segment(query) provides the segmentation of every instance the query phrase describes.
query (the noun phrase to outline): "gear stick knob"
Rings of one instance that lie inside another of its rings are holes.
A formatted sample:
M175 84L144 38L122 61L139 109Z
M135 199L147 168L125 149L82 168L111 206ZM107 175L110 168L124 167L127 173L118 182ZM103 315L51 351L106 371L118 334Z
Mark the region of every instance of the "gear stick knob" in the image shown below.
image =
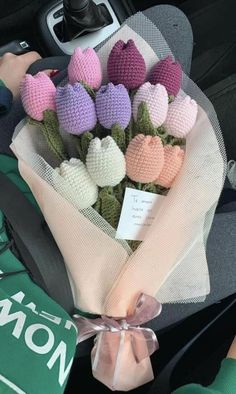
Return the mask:
M113 21L109 12L105 6L101 4L97 5L91 0L64 0L64 11L63 34L63 41L70 41L78 37L83 34L96 31L101 29L106 26L112 23Z

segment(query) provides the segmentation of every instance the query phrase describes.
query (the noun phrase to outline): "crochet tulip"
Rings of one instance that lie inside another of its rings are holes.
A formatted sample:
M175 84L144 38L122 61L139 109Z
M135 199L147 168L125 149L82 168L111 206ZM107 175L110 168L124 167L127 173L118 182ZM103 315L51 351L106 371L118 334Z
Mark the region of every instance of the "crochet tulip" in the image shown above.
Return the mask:
M56 100L57 113L59 122L61 127L66 131L71 134L78 135L91 130L95 127L97 120L94 102L81 84L77 83L74 86L68 84L64 87L60 87L57 89Z
M126 173L130 179L136 182L145 183L154 182L157 178L161 172L164 164L164 152L163 145L160 138L157 136L146 136L142 134L138 134L130 143L127 149L125 157L126 157Z
M101 125L106 128L111 129L116 123L124 129L128 126L131 118L131 102L127 91L125 87L121 84L114 86L111 82L106 86L102 86L98 92L96 96L96 110L98 119Z
M96 90L100 88L102 80L102 75L101 64L97 54L92 48L88 48L84 51L80 48L76 48L71 58L70 62L68 66L68 75L69 81L72 85L77 82L84 82L92 88Z
M125 176L126 168L124 155L118 147L112 137L108 136L101 140L98 138L93 139L90 144L86 160L86 164L90 175L93 180L97 185L101 187L110 186L115 186L120 183Z
M193 127L195 125L198 111L198 106L196 102L188 96L182 98L177 98L170 104L166 120L164 126L169 134L177 138L186 138L186 137Z
M174 62L171 56L167 56L164 60L159 61L154 67L151 72L149 80L154 85L158 83L165 86L167 91L170 96L177 96L178 93L181 87L182 77L182 70L181 66L178 62Z
M63 183L58 176L54 175L53 180L53 184L56 190L69 201L73 203L78 209L85 209L93 205L97 201L98 195L98 189L97 185L93 182L84 164L78 159L73 158L68 161L64 161L56 171L64 180Z
M159 84L155 85L151 85L150 82L147 82L141 86L137 92L134 97L133 104L133 115L136 122L137 120L139 107L141 103L146 103L150 118L151 121L154 127L158 127L162 125L166 118L168 110L168 95L165 87Z
M185 154L184 150L177 146L166 145L165 147L164 145L164 165L162 170L158 178L155 183L166 188L170 188L171 187L183 164Z
M115 44L109 56L108 61L107 68L109 80L115 84L122 84L128 89L135 89L139 87L144 83L146 76L146 65L143 57L137 48L133 40L131 38L127 43L127 44L120 40Z
M39 121L43 121L43 115L44 111L49 110L56 111L55 100L56 92L56 88L50 78L43 72L40 72L34 76L27 74L24 78L21 83L20 90L22 102L26 113L35 120Z

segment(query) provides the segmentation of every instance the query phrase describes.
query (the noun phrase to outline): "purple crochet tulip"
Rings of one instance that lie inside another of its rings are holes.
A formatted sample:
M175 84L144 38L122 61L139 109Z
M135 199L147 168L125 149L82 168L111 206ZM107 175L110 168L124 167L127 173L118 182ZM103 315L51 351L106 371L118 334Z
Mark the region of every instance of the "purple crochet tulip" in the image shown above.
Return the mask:
M119 124L124 130L128 125L131 118L131 103L128 92L124 86L120 84L115 86L111 82L107 85L101 87L97 94L96 99L96 106L97 116L99 121L101 125L107 129L111 129L115 124Z
M58 87L56 95L56 105L58 118L60 126L66 131L71 134L78 135L91 130L96 126L97 120L95 106L93 101L85 89L81 84L77 83L74 85L67 84L65 87Z
M177 96L178 93L181 87L182 77L182 70L181 66L178 62L174 62L172 57L169 56L164 59L158 62L154 67L151 72L149 80L153 85L160 84L164 85L167 91L170 96Z
M110 81L115 84L122 84L128 89L135 89L139 87L144 83L146 76L146 65L143 57L137 48L133 40L130 39L127 44L120 40L116 43L111 52L109 56L108 61L107 67L108 75Z

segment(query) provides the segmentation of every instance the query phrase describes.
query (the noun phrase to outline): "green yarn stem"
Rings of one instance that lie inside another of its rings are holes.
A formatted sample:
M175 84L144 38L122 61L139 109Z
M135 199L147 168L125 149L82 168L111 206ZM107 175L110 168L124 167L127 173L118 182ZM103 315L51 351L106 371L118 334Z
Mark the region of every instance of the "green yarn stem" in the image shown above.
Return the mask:
M84 160L85 163L86 159L90 143L94 137L92 133L90 132L85 132L81 137L81 147Z
M111 135L114 140L122 152L125 153L126 149L126 139L125 132L119 124L115 124L112 128L111 133Z
M134 127L134 122L132 117L130 121L130 122L126 130L125 129L126 143L126 147L128 147L128 146L131 141L135 136Z
M44 136L48 146L51 152L61 161L68 159L68 156L66 152L63 140L59 132L59 124L58 120L57 115L54 111L50 110L45 110L44 113L43 121L41 122L36 121L30 118L29 122L40 127Z
M84 163L86 163L86 159L88 151L89 146L91 141L94 137L92 133L90 132L86 132L80 136L76 136L76 141L75 145L79 155L79 159Z
M175 100L175 96L171 95L169 95L168 98L169 105L171 103Z
M80 81L80 83L85 89L90 96L93 100L94 101L95 101L96 95L95 91L85 82L84 81Z
M142 189L144 191L157 194L157 188L155 184L151 183L147 184L145 184Z
M121 212L121 205L117 199L114 194L113 188L111 187L105 187L100 191L99 196L101 206L100 209L100 213L103 218L115 229L117 229Z
M154 136L156 135L156 131L153 125L152 124L149 113L147 105L145 102L143 102L139 104L137 120L136 128L138 131L138 133L142 133L142 134Z
M136 251L136 250L142 242L143 241L138 241L131 240L127 241L130 247L133 251L133 252Z
M177 145L178 146L185 146L186 144L186 139L177 138L169 135L167 139L167 142L166 143L171 145L173 146Z

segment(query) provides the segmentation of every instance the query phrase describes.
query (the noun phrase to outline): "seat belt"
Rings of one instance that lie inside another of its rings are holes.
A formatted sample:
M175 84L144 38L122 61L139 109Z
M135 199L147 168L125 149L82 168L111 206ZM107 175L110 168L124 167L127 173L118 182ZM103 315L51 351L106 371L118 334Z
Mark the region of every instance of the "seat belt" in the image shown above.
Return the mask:
M0 172L0 209L3 213L6 219L6 228L13 238L20 256L21 261L26 267L35 283L48 293L47 294L59 304L71 315L74 313L74 305L72 292L68 276L63 258L47 225L43 218L34 208L24 195L4 174Z

